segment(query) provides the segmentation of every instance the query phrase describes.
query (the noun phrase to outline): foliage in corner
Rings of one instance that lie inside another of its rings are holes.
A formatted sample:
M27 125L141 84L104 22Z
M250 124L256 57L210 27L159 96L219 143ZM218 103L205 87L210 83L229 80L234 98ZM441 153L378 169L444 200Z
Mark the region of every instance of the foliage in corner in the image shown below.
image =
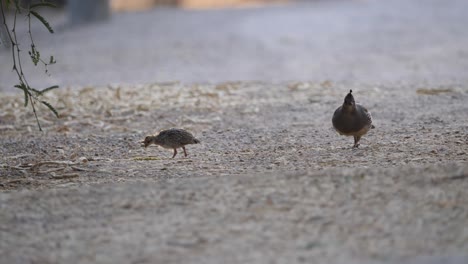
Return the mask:
M26 17L28 24L28 31L30 42L30 49L28 52L32 62L36 66L41 63L45 69L45 73L49 75L48 66L56 63L56 61L52 55L49 59L44 60L34 42L31 29L31 22L32 18L35 18L43 24L50 33L55 33L46 19L37 12L38 7L57 7L52 3L41 0L41 2L35 4L31 4L26 7L21 6L20 0L0 0L0 6L2 25L6 31L11 50L13 61L13 70L17 75L20 83L14 86L24 92L24 105L26 108L29 104L33 111L39 130L42 131L42 129L36 111L36 104L40 103L47 107L58 119L59 115L57 111L50 103L41 99L42 94L60 87L56 85L40 90L33 88L28 82L26 76L23 71L20 53L21 51L16 32L16 24L18 15L23 15ZM15 7L11 7L14 11L13 25L11 25L7 22L5 13L13 3Z

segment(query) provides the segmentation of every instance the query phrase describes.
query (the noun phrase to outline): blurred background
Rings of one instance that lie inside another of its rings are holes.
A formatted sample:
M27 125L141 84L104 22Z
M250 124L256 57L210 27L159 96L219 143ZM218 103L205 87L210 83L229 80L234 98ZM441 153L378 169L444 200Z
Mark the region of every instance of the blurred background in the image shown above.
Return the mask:
M94 1L64 0L49 0L46 2L51 2L62 7L72 2L80 2L86 5L99 5L104 2L112 11L138 11L145 10L157 7L166 6L189 8L218 8L254 6L277 3L284 3L289 1L287 0L98 0ZM41 2L38 0L23 0L24 5Z
M185 8L217 8L240 7L251 6L287 2L287 0L138 0L134 1L124 0L110 0L111 9L119 11L124 10L140 10L150 8L157 6L175 6Z
M294 81L322 81L374 83L406 83L422 85L456 84L468 81L468 34L466 29L468 1L462 0L318 0L312 1L218 0L57 0L58 9L43 8L39 11L49 21L56 33L50 34L38 20L33 23L33 34L42 56L54 55L58 63L49 68L50 76L44 74L43 68L30 66L27 53L23 52L25 68L29 80L39 88L57 84L68 87L92 85L97 86L112 84L139 84L159 82L211 82L259 80L269 82ZM12 91L17 78L13 73L10 49L0 48L0 91ZM19 19L18 36L24 51L30 46L24 19ZM11 11L7 19L13 19Z

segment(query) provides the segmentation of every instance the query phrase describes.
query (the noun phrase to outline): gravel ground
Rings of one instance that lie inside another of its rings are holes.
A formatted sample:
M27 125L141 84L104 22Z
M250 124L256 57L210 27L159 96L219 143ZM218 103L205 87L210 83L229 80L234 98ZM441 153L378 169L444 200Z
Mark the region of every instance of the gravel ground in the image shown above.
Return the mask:
M394 88L361 85L325 83L302 83L277 84L236 82L211 85L154 84L138 87L139 93L132 87L88 88L56 92L48 98L57 102L64 117L53 123L46 114L43 120L48 130L43 136L32 133L34 121L26 111L9 106L15 96L7 95L1 105L12 121L2 127L2 161L1 178L0 253L7 262L28 263L36 261L47 263L79 262L120 263L188 262L201 263L269 263L273 262L348 263L353 260L357 263L446 263L445 255L453 263L467 263L463 253L468 252L468 165L467 161L468 125L464 121L468 115L468 87L416 88L403 86ZM339 136L331 128L331 115L350 87L358 100L372 111L376 128L364 137L360 149L352 149L353 139ZM188 147L189 156L172 159L170 151L154 147L144 150L139 143L147 133L172 126L183 127L192 131L203 143Z
M45 97L59 110L61 118L57 120L46 109L38 107L45 132L39 134L32 114L22 107L22 96L8 89L15 80L5 63L0 64L0 232L0 254L4 263L286 263L438 263L468 264L468 105L467 66L466 1L414 1L355 1L317 2L279 7L225 11L156 10L137 14L117 14L109 23L68 30L60 13L52 21L61 26L54 40L38 37L38 43L54 52L61 66L52 70L53 76L47 80L40 72L30 77L38 86L58 83L63 86ZM376 128L363 138L359 149L352 149L353 139L340 136L331 128L331 116L351 88L356 99L372 112ZM185 127L203 142L187 148L189 156L171 159L171 151L155 147L143 149L139 143L146 135L170 127ZM7 53L1 52L0 61L8 61ZM130 36L120 37L124 27Z

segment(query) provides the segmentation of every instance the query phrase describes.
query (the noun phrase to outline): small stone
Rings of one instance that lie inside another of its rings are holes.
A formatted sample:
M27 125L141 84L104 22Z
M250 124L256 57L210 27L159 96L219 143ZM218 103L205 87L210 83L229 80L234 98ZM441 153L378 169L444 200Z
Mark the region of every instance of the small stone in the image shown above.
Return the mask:
M78 161L81 163L85 163L89 161L86 157L81 157L77 159L79 160Z

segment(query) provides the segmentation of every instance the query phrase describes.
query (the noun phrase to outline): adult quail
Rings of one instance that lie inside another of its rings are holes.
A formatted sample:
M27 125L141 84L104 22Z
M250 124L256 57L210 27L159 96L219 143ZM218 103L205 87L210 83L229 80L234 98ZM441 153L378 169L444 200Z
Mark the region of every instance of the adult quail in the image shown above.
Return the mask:
M170 129L161 131L158 135L154 136L147 136L144 140L144 146L145 148L152 144L158 145L164 148L174 149L174 153L172 157L173 159L177 154L177 148L182 148L186 157L187 153L184 145L193 144L197 144L201 142L194 137L191 133L185 130L176 128L172 128Z
M354 148L358 148L360 138L367 133L370 129L375 127L372 124L372 118L370 112L364 107L362 105L356 104L354 98L352 94L352 90L346 95L346 96L342 105L335 110L332 120L333 126L338 133L342 135L354 137Z

